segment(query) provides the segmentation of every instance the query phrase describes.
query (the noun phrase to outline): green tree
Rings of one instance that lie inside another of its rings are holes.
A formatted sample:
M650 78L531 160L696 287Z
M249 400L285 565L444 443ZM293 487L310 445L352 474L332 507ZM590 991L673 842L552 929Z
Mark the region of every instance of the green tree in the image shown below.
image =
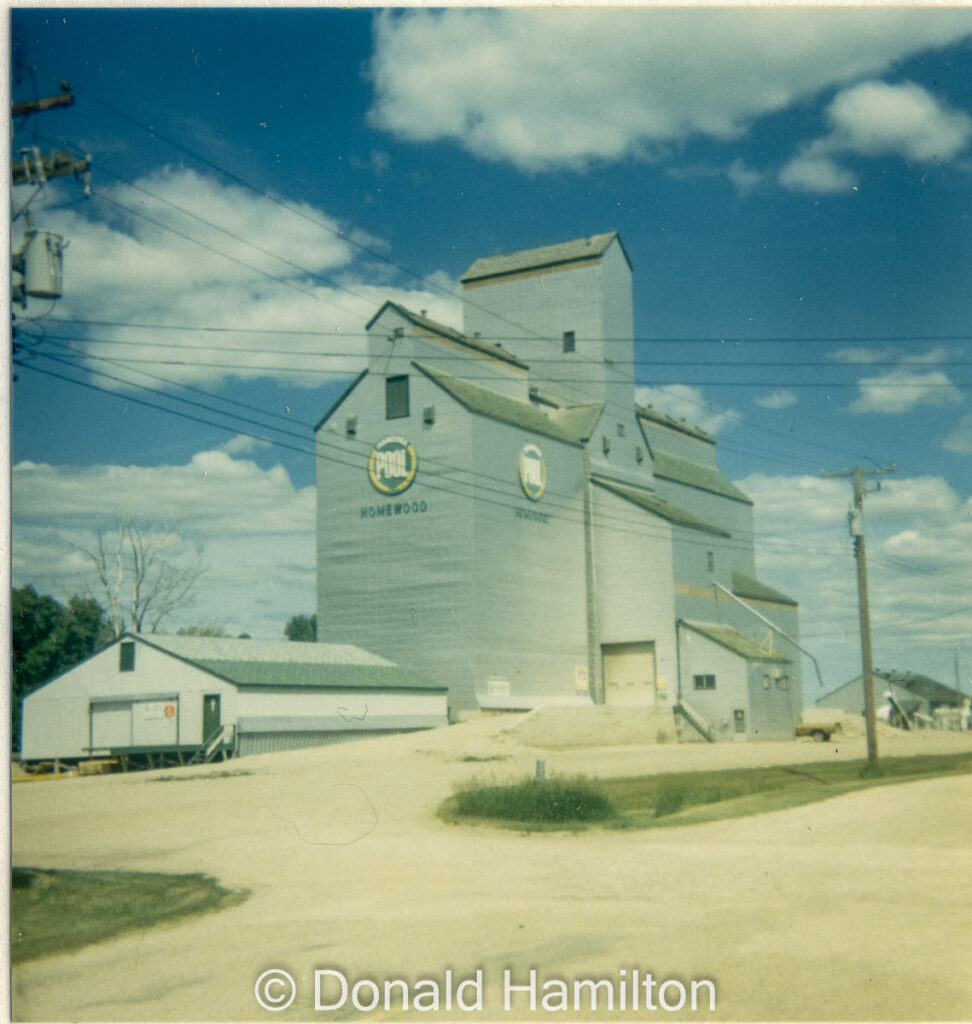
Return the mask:
M199 624L182 627L177 630L177 635L182 636L209 637L225 637L226 635L222 627L213 623Z
M300 642L313 642L317 640L317 616L314 614L310 616L302 615L293 616L284 627L284 634L288 640Z
M12 746L19 750L20 734L20 702L28 693L91 655L110 638L101 607L92 598L70 597L65 606L49 596L39 596L32 586L27 585L13 590L11 606L11 644L12 664L11 689Z

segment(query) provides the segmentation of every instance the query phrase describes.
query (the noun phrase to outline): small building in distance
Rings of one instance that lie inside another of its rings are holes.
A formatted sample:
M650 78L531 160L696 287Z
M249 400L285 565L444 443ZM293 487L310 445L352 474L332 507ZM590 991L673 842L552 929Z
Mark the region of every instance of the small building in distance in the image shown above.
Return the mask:
M447 689L354 646L222 638L128 634L28 695L23 702L21 760L71 763L98 758L116 758L122 767L155 767L306 747L377 735L435 727L448 724Z
M526 709L569 703L632 704L679 716L686 738L751 739L791 737L803 705L797 603L756 578L752 501L718 469L715 438L692 424L636 403L631 264L618 233L609 233L475 261L463 277L463 331L386 301L368 324L368 365L317 425L318 624L320 640L357 643L448 687L453 708Z
M951 727L968 728L969 697L960 691L921 674L875 669L872 676L873 690L877 717L899 727ZM862 674L816 701L817 706L843 709L847 714L856 716L865 714L865 694Z

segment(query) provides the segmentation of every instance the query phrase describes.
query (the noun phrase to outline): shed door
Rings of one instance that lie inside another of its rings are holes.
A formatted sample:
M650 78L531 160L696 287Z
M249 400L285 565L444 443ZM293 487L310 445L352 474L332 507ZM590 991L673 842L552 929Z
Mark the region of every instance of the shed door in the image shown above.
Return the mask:
M605 702L609 704L628 704L651 705L655 704L655 646L653 642L623 644L602 646Z
M131 701L110 701L90 704L90 732L92 749L105 749L131 746L132 728Z
M214 734L221 724L221 694L206 694L203 699L203 726L202 733L204 742L208 741Z

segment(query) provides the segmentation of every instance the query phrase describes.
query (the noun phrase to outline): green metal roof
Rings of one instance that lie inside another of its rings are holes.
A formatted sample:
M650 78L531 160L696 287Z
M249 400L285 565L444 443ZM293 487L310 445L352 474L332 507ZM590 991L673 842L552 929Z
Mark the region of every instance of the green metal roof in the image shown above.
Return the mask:
M636 414L640 418L669 428L713 445L716 443L714 438L700 428L680 419L664 414L650 406L636 406Z
M618 240L624 253L624 248L616 231L601 234L552 245L479 259L461 276L460 281L464 283L486 278L545 268L588 259L600 257L614 240Z
M190 659L197 666L239 686L252 686L286 688L363 689L375 690L402 689L415 690L419 689L445 691L447 687L434 684L412 672L390 665L307 664Z
M655 476L692 487L731 498L749 505L753 504L752 500L717 469L709 467L661 451L653 451L653 468Z
M732 574L732 590L738 597L787 605L796 607L798 602L734 568Z
M652 493L615 482L599 476L591 476L592 482L605 489L653 514L658 516L676 525L727 538L731 537L730 533L712 525L684 510L665 501Z
M415 361L412 365L447 392L469 411L502 422L576 446L580 446L580 438L552 421L547 415L529 403L510 398L494 391Z
M366 329L370 329L386 309L390 308L411 322L414 326L440 336L484 355L497 359L524 370L528 369L528 365L498 344L492 344L477 338L470 337L450 327L413 312L405 307L388 300L382 306L366 325Z
M411 689L442 690L446 689L377 655L352 645L309 642L271 641L209 637L170 636L156 634L126 634L124 639L135 639L236 685L310 688Z
M774 651L768 652L758 641L727 626L718 624L694 622L682 620L682 624L688 628L749 661L760 661L782 663L789 663L789 659Z

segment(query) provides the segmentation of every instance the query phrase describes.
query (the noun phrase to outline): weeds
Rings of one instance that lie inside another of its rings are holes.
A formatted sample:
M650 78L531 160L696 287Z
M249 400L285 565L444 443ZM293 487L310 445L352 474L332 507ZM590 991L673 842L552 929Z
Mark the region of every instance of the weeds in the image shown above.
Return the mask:
M460 790L450 802L453 813L459 817L495 819L528 824L559 825L604 821L616 815L614 807L608 798L588 781L581 779L529 779L509 785L469 785Z

